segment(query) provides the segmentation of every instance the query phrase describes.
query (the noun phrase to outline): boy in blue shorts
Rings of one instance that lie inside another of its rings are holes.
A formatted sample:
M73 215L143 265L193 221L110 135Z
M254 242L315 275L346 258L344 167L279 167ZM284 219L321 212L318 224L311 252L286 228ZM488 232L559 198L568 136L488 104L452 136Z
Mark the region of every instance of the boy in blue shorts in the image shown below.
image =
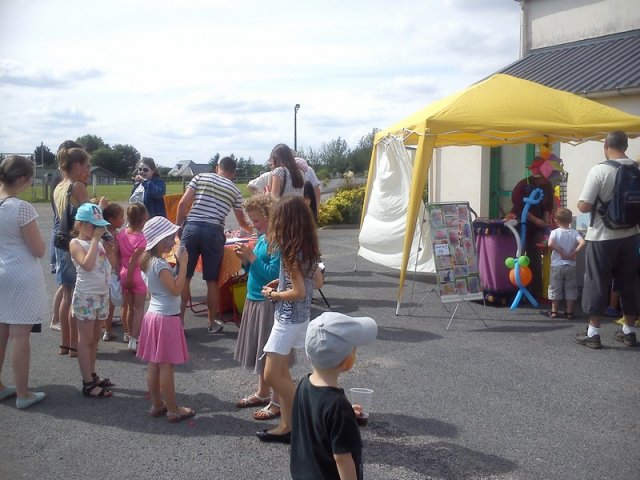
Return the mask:
M297 388L293 404L292 419L290 472L294 480L303 479L361 479L363 475L362 464L362 443L354 411L342 388L337 385L339 375L350 370L355 363L356 347L372 343L378 334L375 321L368 317L352 317L336 312L326 312L309 323L305 343L306 352L314 369L313 373L303 378Z

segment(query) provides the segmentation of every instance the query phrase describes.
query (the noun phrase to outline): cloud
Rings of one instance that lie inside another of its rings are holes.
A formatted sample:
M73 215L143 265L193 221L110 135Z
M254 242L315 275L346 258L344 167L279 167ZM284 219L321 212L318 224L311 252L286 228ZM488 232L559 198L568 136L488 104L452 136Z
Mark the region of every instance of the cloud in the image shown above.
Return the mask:
M101 77L103 74L100 70L93 68L70 70L59 72L23 66L17 62L9 59L2 59L0 62L0 85L12 85L22 87L51 88L64 88L69 87L72 83Z
M188 109L192 111L203 111L214 112L223 111L227 113L250 113L254 114L265 113L284 110L289 108L289 104L284 104L283 102L269 101L245 97L241 98L221 97L217 97L197 101L188 106Z

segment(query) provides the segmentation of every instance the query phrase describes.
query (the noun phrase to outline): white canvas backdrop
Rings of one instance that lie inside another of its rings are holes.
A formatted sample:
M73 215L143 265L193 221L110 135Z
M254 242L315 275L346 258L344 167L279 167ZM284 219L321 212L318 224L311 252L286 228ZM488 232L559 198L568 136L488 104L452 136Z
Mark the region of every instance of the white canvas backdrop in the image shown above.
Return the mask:
M358 255L374 263L397 269L401 269L408 203L411 189L411 174L413 166L412 158L400 137L389 137L378 143L375 168L369 175L374 175L368 205L365 205L365 214L359 236L359 247ZM408 264L409 272L415 268L417 272L435 273L428 219L425 218L425 206L421 204Z

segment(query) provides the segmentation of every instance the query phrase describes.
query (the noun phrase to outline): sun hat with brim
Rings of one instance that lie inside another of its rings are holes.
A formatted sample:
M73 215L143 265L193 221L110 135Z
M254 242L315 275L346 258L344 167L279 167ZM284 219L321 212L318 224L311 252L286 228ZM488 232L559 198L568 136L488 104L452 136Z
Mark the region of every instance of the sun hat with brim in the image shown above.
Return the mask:
M103 218L102 211L99 206L92 203L83 203L78 209L75 217L76 221L88 222L96 226L107 226L111 224Z
M145 224L142 230L144 236L146 240L146 251L150 250L158 244L161 240L174 234L179 230L179 226L175 225L166 218L161 216L157 216L148 220Z
M336 367L349 356L355 347L366 345L374 341L377 335L377 324L371 317L352 317L336 312L325 312L310 322L307 329L305 343L305 349L313 367L321 369L327 369Z

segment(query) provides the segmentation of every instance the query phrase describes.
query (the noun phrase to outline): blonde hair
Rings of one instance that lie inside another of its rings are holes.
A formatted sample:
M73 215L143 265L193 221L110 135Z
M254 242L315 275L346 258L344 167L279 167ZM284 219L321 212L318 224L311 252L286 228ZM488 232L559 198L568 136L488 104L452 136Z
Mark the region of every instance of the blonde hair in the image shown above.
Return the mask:
M267 194L258 194L260 195L255 195L248 198L243 202L243 207L246 212L253 211L257 211L261 213L265 219L269 219L271 210L273 206L273 200L271 196Z

